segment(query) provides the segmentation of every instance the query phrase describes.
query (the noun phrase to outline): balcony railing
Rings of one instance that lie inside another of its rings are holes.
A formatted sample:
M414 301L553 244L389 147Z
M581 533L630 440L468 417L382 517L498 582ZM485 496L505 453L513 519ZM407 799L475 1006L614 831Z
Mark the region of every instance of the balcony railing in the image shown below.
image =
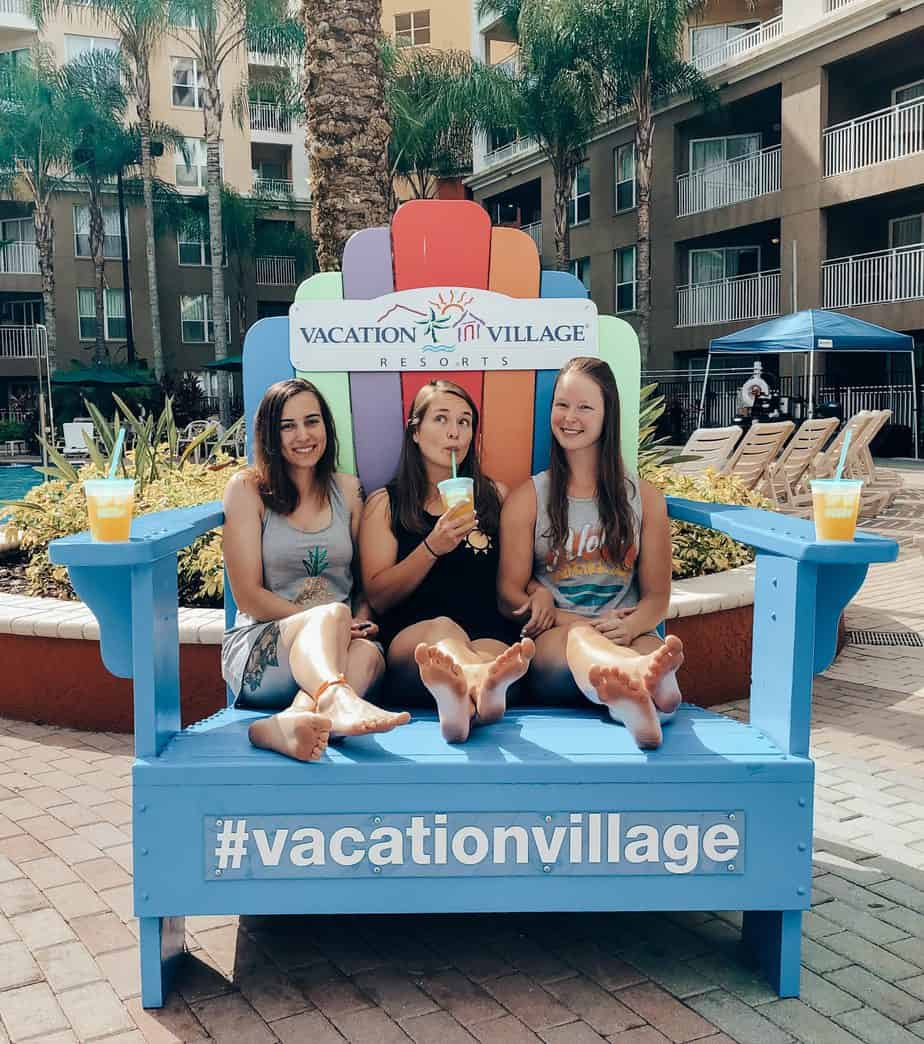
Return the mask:
M31 359L36 358L40 348L39 329L34 326L0 326L0 359Z
M781 190L781 147L776 145L744 157L681 175L677 179L678 190L677 215L681 217L727 206Z
M294 182L291 180L266 178L253 174L253 183L254 191L263 195L283 197L284 196L290 196L294 194Z
M0 247L0 274L39 274L39 257L37 247L35 243L20 241L12 241Z
M498 148L486 153L483 160L486 166L502 163L520 154L530 152L539 146L534 138L520 138Z
M256 284L263 286L295 286L295 261L294 257L274 256L265 256L255 258Z
M853 4L857 0L825 0L824 7L825 13L831 13Z
M285 55L272 54L255 50L248 50L248 63L253 65L268 66L283 66L289 64L291 59Z
M828 128L824 132L824 165L825 178L860 169L864 167L893 160L924 151L924 99L905 103L862 116Z
M291 133L292 125L291 113L283 111L281 106L269 102L251 101L249 105L250 130L283 133Z
M17 16L27 18L31 18L31 9L28 0L0 0L0 17L5 16Z
M738 60L751 51L781 36L783 31L783 20L781 15L773 19L764 22L747 32L728 40L724 43L692 58L692 64L698 68L700 72L707 73L730 62Z
M521 231L527 233L534 242L540 255L542 254L542 220L521 226Z
M823 264L823 308L838 308L924 298L924 244L910 247L905 247L829 260Z
M780 314L780 270L766 272L682 287L677 289L677 327L685 327L771 317Z

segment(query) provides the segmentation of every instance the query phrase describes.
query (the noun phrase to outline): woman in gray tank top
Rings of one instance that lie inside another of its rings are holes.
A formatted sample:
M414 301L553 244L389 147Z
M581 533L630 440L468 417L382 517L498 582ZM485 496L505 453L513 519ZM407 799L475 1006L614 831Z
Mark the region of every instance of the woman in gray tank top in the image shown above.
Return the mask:
M332 413L323 397L311 382L293 378L270 386L257 409L254 433L254 465L230 479L224 497L224 558L238 610L234 626L225 633L222 650L222 673L243 708L280 712L251 722L249 735L253 744L305 761L321 758L330 734L353 735L387 731L409 720L409 714L383 711L362 698L385 669L381 646L372 641L377 631L364 601L356 595L353 578L354 545L362 506L358 479L334 472L338 448Z
M655 629L668 613L671 579L671 540L664 496L650 484L626 472L619 452L620 440L618 387L608 364L600 359L574 358L557 375L552 404L550 468L516 490L505 502L501 520L500 601L509 616L530 614L522 631L537 641L531 676L534 690L542 694L575 686L591 702L605 705L613 719L627 726L640 748L656 748L662 741L661 721L673 716L681 700L675 674L682 662L682 645L676 637L661 638Z

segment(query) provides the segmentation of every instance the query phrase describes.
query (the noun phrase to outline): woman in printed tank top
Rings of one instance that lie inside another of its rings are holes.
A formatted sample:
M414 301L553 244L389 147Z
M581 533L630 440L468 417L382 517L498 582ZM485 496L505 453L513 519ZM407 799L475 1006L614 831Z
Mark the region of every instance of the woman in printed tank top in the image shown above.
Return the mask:
M223 555L238 610L236 625L224 633L221 670L243 708L280 712L254 720L248 729L252 744L307 762L321 758L330 734L353 735L387 731L409 720L410 715L386 712L361 698L385 670L381 647L373 640L378 630L353 582L354 545L362 507L359 483L354 476L335 473L338 445L332 414L325 399L309 381L294 378L271 385L260 402L255 418L254 465L232 477L224 494Z
M655 748L662 742L661 722L674 714L681 700L675 674L682 661L682 643L673 635L664 640L654 630L668 612L671 581L671 542L665 499L657 489L625 470L620 454L619 396L610 366L600 359L574 358L557 375L552 404L550 469L517 489L505 502L501 522L501 562L499 586L501 608L511 616L530 614L522 632L535 638L537 648L530 679L538 693L562 692L562 681L592 702L606 706L611 717L627 727L640 747Z
M448 380L433 380L422 387L411 406L395 480L367 501L360 534L364 587L372 608L380 615L383 639L388 647L389 678L402 706L414 705L414 689L424 685L423 700L436 702L443 736L449 743L467 740L472 723L496 722L505 712L509 687L525 673L535 648L531 639L516 641L518 630L499 614L497 602L498 532L500 508L507 489L481 473L477 456L478 409L466 390ZM451 476L454 452L459 474L474 480L475 510L443 509L437 484Z

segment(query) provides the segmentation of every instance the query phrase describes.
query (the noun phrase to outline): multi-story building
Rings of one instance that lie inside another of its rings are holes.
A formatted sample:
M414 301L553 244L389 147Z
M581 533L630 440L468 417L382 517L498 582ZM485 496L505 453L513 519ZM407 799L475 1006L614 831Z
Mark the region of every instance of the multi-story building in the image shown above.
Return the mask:
M308 230L310 205L304 128L275 103L268 82L286 71L283 62L269 55L251 51L232 56L224 63L221 80L225 109L222 131L222 165L224 181L242 194L255 193L280 199L280 207L266 210L266 222L289 222ZM28 407L36 388L36 355L43 305L31 207L9 198L0 202L0 290L0 417L18 406ZM170 373L195 372L208 393L220 377L203 367L214 357L208 242L188 241L168 231L156 243L165 370ZM77 190L60 194L54 201L57 335L57 368L89 362L95 333L92 263L89 256L86 198ZM185 195L204 192L206 163L200 94L201 72L187 45L167 36L152 60L152 118L177 128L186 136L190 162L168 150L157 162L156 175ZM41 30L30 20L28 0L1 0L0 5L0 70L24 59L41 38L60 64L89 49L118 49L119 41L112 25L81 4L65 5ZM229 257L226 272L228 354L240 353L245 327L260 317L286 313L297 284L306 274L291 257L257 255L241 279L236 257ZM468 6L458 0L432 0L428 9L412 9L407 0L384 0L383 29L402 46L471 48L471 21ZM136 357L151 366L150 312L145 261L143 211L138 200L127 200L128 263ZM106 205L106 344L113 362L125 361L126 323L117 202L114 190ZM250 100L243 128L236 122L231 101L246 80ZM287 72L298 76L300 59Z
M709 339L797 307L833 308L914 336L918 344L919 374L924 320L924 3L882 0L720 0L688 27L687 55L719 89L720 106L708 112L685 98L674 99L655 115L652 194L652 298L650 370L694 371L704 365ZM598 128L577 178L571 208L571 263L600 310L633 320L636 298L636 189L633 124L618 118ZM549 264L553 255L552 236L542 234L543 220L551 220L553 187L549 168L531 140L494 141L482 137L475 142L474 172L468 186L497 223L517 224L531 232ZM908 358L859 353L826 359L828 381L858 384L909 383ZM485 19L473 29L473 49L481 60L496 61L507 43L502 26ZM793 362L784 357L779 364L784 375Z

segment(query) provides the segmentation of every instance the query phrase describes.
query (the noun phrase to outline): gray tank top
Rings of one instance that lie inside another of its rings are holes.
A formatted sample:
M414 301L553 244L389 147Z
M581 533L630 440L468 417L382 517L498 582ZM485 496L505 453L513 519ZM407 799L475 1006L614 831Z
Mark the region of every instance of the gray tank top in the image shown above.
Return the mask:
M568 537L565 547L559 552L553 552L548 534L550 529L548 506L550 483L549 471L545 471L532 477L537 497L537 511L534 535L534 577L554 595L556 608L586 616L594 616L616 608L638 605L639 599L637 569L638 547L642 516L640 488L637 476L627 476L626 487L634 523L634 541L624 562L619 564L610 563L601 552L602 527L595 498L588 499L568 498Z
M304 608L334 602L349 603L353 587L352 564L354 552L348 508L338 485L334 482L331 489L331 520L328 527L310 533L296 528L286 518L268 507L264 507L261 544L264 588ZM222 674L235 693L239 693L242 677L252 649L270 623L257 621L238 610L234 627L225 632L222 649Z

